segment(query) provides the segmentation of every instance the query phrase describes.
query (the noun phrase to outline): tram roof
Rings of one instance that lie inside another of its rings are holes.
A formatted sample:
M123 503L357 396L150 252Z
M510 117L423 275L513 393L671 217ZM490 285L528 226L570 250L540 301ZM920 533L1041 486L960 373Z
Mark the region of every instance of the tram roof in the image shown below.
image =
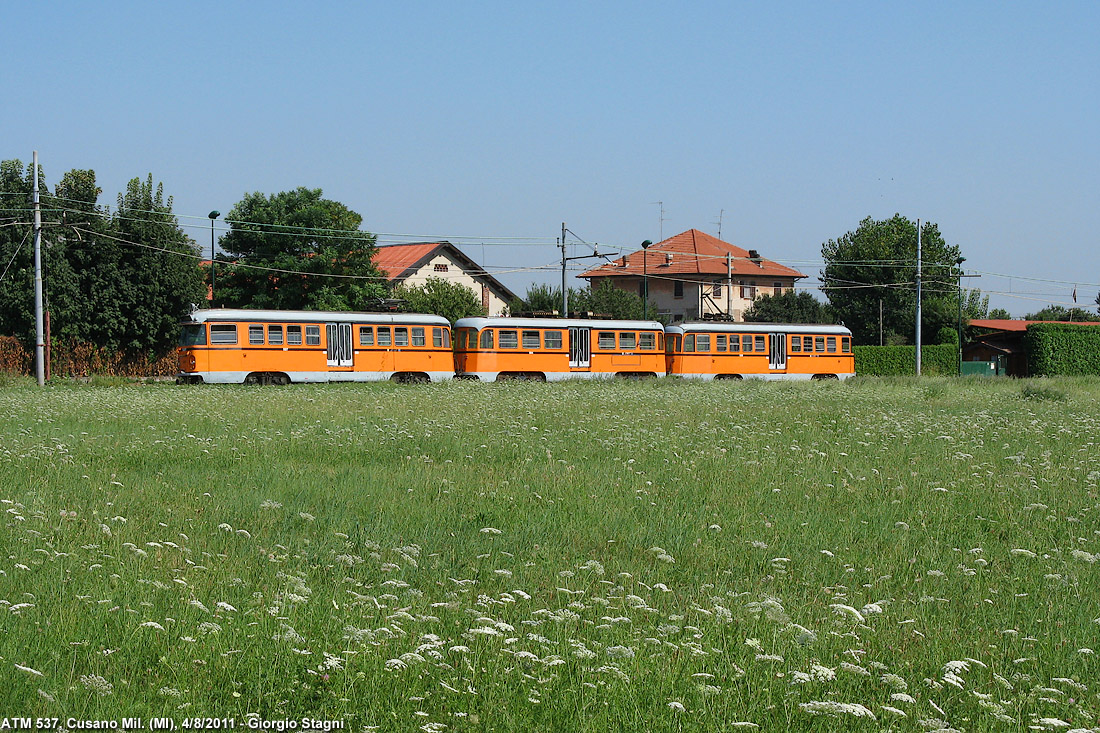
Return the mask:
M736 322L725 322L706 321L700 322L683 323L666 327L666 333L711 332L726 333L732 332L743 333L788 333L834 335L850 336L852 332L846 327L838 325L816 324L779 324Z
M455 324L455 328L474 328L480 330L484 328L527 328L564 329L572 327L600 329L647 330L661 331L665 328L661 323L654 321L630 320L553 318L486 317L470 317L459 319Z
M203 309L192 312L190 322L196 323L225 321L230 322L300 322L304 323L337 322L364 324L421 324L426 323L434 325L449 326L449 321L444 317L428 314L310 311L300 310L223 309Z

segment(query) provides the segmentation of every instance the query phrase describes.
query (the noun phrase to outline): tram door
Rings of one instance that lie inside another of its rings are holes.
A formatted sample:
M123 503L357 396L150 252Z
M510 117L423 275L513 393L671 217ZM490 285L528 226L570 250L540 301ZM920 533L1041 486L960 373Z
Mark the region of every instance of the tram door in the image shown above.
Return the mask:
M331 367L351 367L353 363L352 334L352 323L327 323L326 327L327 349L327 364Z
M774 371L781 371L786 369L787 355L786 338L786 334L782 333L772 333L770 336L770 345L769 368Z
M590 328L573 327L569 327L569 366L573 369L589 369L591 356L590 332Z

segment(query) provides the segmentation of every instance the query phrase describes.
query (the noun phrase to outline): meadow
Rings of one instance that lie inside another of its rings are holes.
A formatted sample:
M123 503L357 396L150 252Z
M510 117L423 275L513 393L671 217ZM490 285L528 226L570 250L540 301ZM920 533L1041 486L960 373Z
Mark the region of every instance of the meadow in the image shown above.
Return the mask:
M245 729L251 720L341 719L353 731L1100 730L1100 380L857 379L843 384L684 383L674 380L579 384L299 385L279 388L128 384L35 386L17 379L0 386L0 715L91 719L216 716Z

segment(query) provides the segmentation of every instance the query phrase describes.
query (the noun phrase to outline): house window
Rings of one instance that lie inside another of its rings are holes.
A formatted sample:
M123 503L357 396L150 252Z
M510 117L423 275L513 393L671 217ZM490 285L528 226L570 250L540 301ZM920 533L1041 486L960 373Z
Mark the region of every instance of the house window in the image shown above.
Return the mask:
M518 332L515 330L501 330L499 333L499 347L503 349L506 348L513 349L518 347Z
M740 297L743 299L747 299L751 300L756 298L756 281L746 281L742 280L740 283Z
M562 331L546 331L544 335L544 344L546 349L562 349Z
M234 324L212 324L210 328L210 338L211 344L237 344L237 326Z
M684 285L682 281L674 281L674 298L684 298Z
M302 338L302 329L300 325L287 325L287 345L300 345L303 343Z
M438 263L434 265L434 272L448 272L449 268L448 264L442 263Z
M773 282L773 295L779 295L783 293L783 283L779 282Z
M374 346L374 331L372 327L364 326L359 328L359 342L361 346Z
M264 329L263 325L249 325L249 343L255 345L260 345L264 344Z
M713 286L712 292L714 297L722 297L723 287L721 282L715 282Z
M305 325L305 337L306 345L320 345L320 336L321 330L319 325Z
M272 325L274 324L268 326L268 343L272 345L283 345L283 329L282 325Z

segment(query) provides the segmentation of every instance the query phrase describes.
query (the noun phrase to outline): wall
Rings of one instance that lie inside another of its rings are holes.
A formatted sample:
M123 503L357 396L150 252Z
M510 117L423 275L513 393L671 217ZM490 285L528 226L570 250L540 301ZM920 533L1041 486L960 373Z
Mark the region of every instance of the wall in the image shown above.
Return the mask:
M402 284L413 286L419 286L424 284L428 278L433 277L466 286L475 293L479 301L482 301L483 283L463 270L461 266L443 253L439 253L417 271L404 280ZM489 300L488 315L494 316L503 314L508 304L490 286L489 291ZM447 265L447 271L443 272L436 271L436 265Z

